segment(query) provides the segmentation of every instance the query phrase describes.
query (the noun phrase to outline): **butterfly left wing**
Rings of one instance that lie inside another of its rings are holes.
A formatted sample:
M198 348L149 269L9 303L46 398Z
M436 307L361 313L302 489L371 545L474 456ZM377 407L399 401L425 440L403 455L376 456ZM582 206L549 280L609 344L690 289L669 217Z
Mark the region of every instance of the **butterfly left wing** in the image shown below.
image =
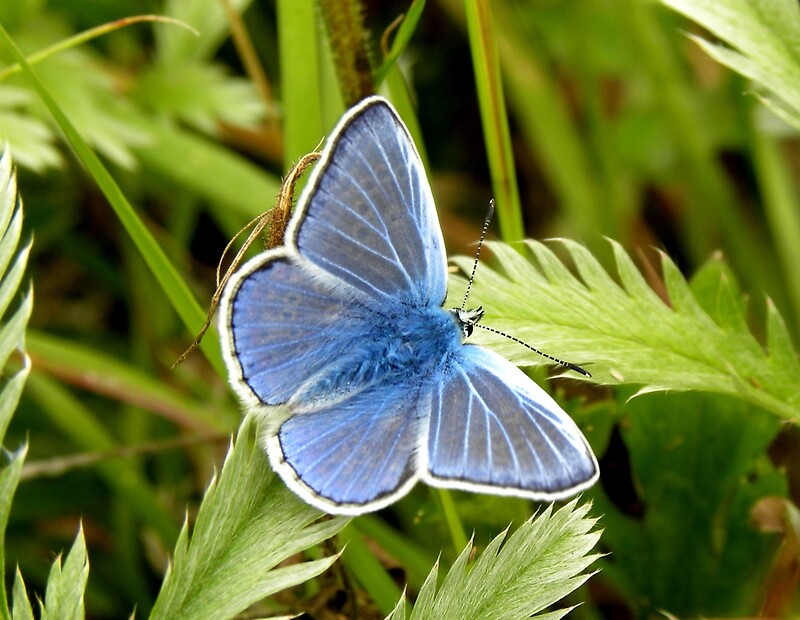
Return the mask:
M272 465L289 487L308 503L329 513L355 515L379 509L392 503L407 493L418 480L418 459L422 420L418 413L422 394L429 393L429 386L384 382L354 395L346 400L294 415L282 423L277 433L266 438L266 447Z
M457 354L448 374L432 391L430 424L425 451L427 462L421 476L428 484L477 492L525 497L538 500L552 500L567 497L587 488L597 480L599 469L594 454L577 426L548 394L508 360L483 347L465 344Z

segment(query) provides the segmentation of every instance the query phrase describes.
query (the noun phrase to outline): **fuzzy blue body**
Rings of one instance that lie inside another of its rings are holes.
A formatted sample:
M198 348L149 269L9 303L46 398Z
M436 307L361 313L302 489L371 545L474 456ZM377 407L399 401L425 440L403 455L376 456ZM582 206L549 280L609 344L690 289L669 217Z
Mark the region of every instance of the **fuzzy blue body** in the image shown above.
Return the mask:
M447 373L448 362L461 343L461 332L452 313L439 307L411 308L407 307L382 315L371 324L372 330L365 338L353 343L338 359L324 368L304 385L292 401L292 407L306 410L324 406L380 384L397 385L422 384L441 377Z

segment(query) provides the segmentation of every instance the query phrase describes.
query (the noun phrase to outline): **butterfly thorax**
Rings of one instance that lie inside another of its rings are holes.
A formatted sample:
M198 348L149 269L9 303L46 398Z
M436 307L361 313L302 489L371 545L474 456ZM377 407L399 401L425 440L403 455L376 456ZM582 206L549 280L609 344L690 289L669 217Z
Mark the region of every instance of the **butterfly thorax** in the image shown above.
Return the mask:
M463 325L453 313L440 307L411 308L399 306L382 315L382 320L375 323L373 337L360 342L352 342L350 350L342 351L340 357L308 380L291 403L293 409L312 410L350 397L364 390L386 382L407 383L410 376L421 383L436 373L440 373L452 354L461 344Z

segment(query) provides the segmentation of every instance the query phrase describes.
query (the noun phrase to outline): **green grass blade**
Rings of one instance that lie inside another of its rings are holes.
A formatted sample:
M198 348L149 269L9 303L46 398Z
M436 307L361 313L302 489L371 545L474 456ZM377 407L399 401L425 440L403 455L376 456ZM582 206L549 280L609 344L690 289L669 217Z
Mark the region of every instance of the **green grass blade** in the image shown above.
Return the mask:
M4 28L0 24L0 40L19 64L64 134L80 160L92 176L109 202L174 308L190 333L198 333L205 320L205 315L186 284L127 200L116 182L102 163L81 137L29 65ZM220 375L225 373L217 338L207 337L201 342L201 348Z
M520 201L506 108L500 73L500 67L489 2L485 0L466 0L468 30L476 79L476 85L496 205L496 211L502 238L509 243L525 238Z
M301 157L315 148L324 135L323 108L320 101L322 70L319 60L321 54L317 8L313 0L279 0L277 7L279 43L279 56L281 63L281 86L284 117L284 164L287 170Z
M772 237L775 241L775 249L788 291L788 297L791 301L794 312L794 325L800 326L800 278L796 278L796 270L800 262L800 211L798 207L798 197L790 167L782 156L778 145L772 137L756 130L753 135L754 157L755 168L763 194L765 212Z
M368 594L382 613L387 614L395 607L395 603L401 595L400 589L367 545L357 527L351 523L342 533L341 538L345 548L342 554L342 562Z
M388 53L375 73L375 81L376 87L379 87L383 82L391 69L396 65L397 61L411 40L424 10L426 4L425 0L413 0L403 18L403 20L397 30Z

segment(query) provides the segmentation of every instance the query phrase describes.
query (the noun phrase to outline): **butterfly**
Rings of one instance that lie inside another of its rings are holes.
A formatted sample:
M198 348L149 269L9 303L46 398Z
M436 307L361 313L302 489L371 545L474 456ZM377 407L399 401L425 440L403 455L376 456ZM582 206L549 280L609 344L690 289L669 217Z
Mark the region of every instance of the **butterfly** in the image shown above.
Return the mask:
M328 513L356 515L380 509L406 495L419 479L432 486L544 500L564 498L592 486L599 474L596 458L578 427L548 394L512 363L487 348L465 342L483 311L444 308L448 262L432 193L419 154L406 127L388 100L371 96L346 112L327 143L289 222L283 246L265 251L244 264L226 285L220 306L219 330L230 382L245 406L267 415L270 422L263 442L273 468L302 500Z

